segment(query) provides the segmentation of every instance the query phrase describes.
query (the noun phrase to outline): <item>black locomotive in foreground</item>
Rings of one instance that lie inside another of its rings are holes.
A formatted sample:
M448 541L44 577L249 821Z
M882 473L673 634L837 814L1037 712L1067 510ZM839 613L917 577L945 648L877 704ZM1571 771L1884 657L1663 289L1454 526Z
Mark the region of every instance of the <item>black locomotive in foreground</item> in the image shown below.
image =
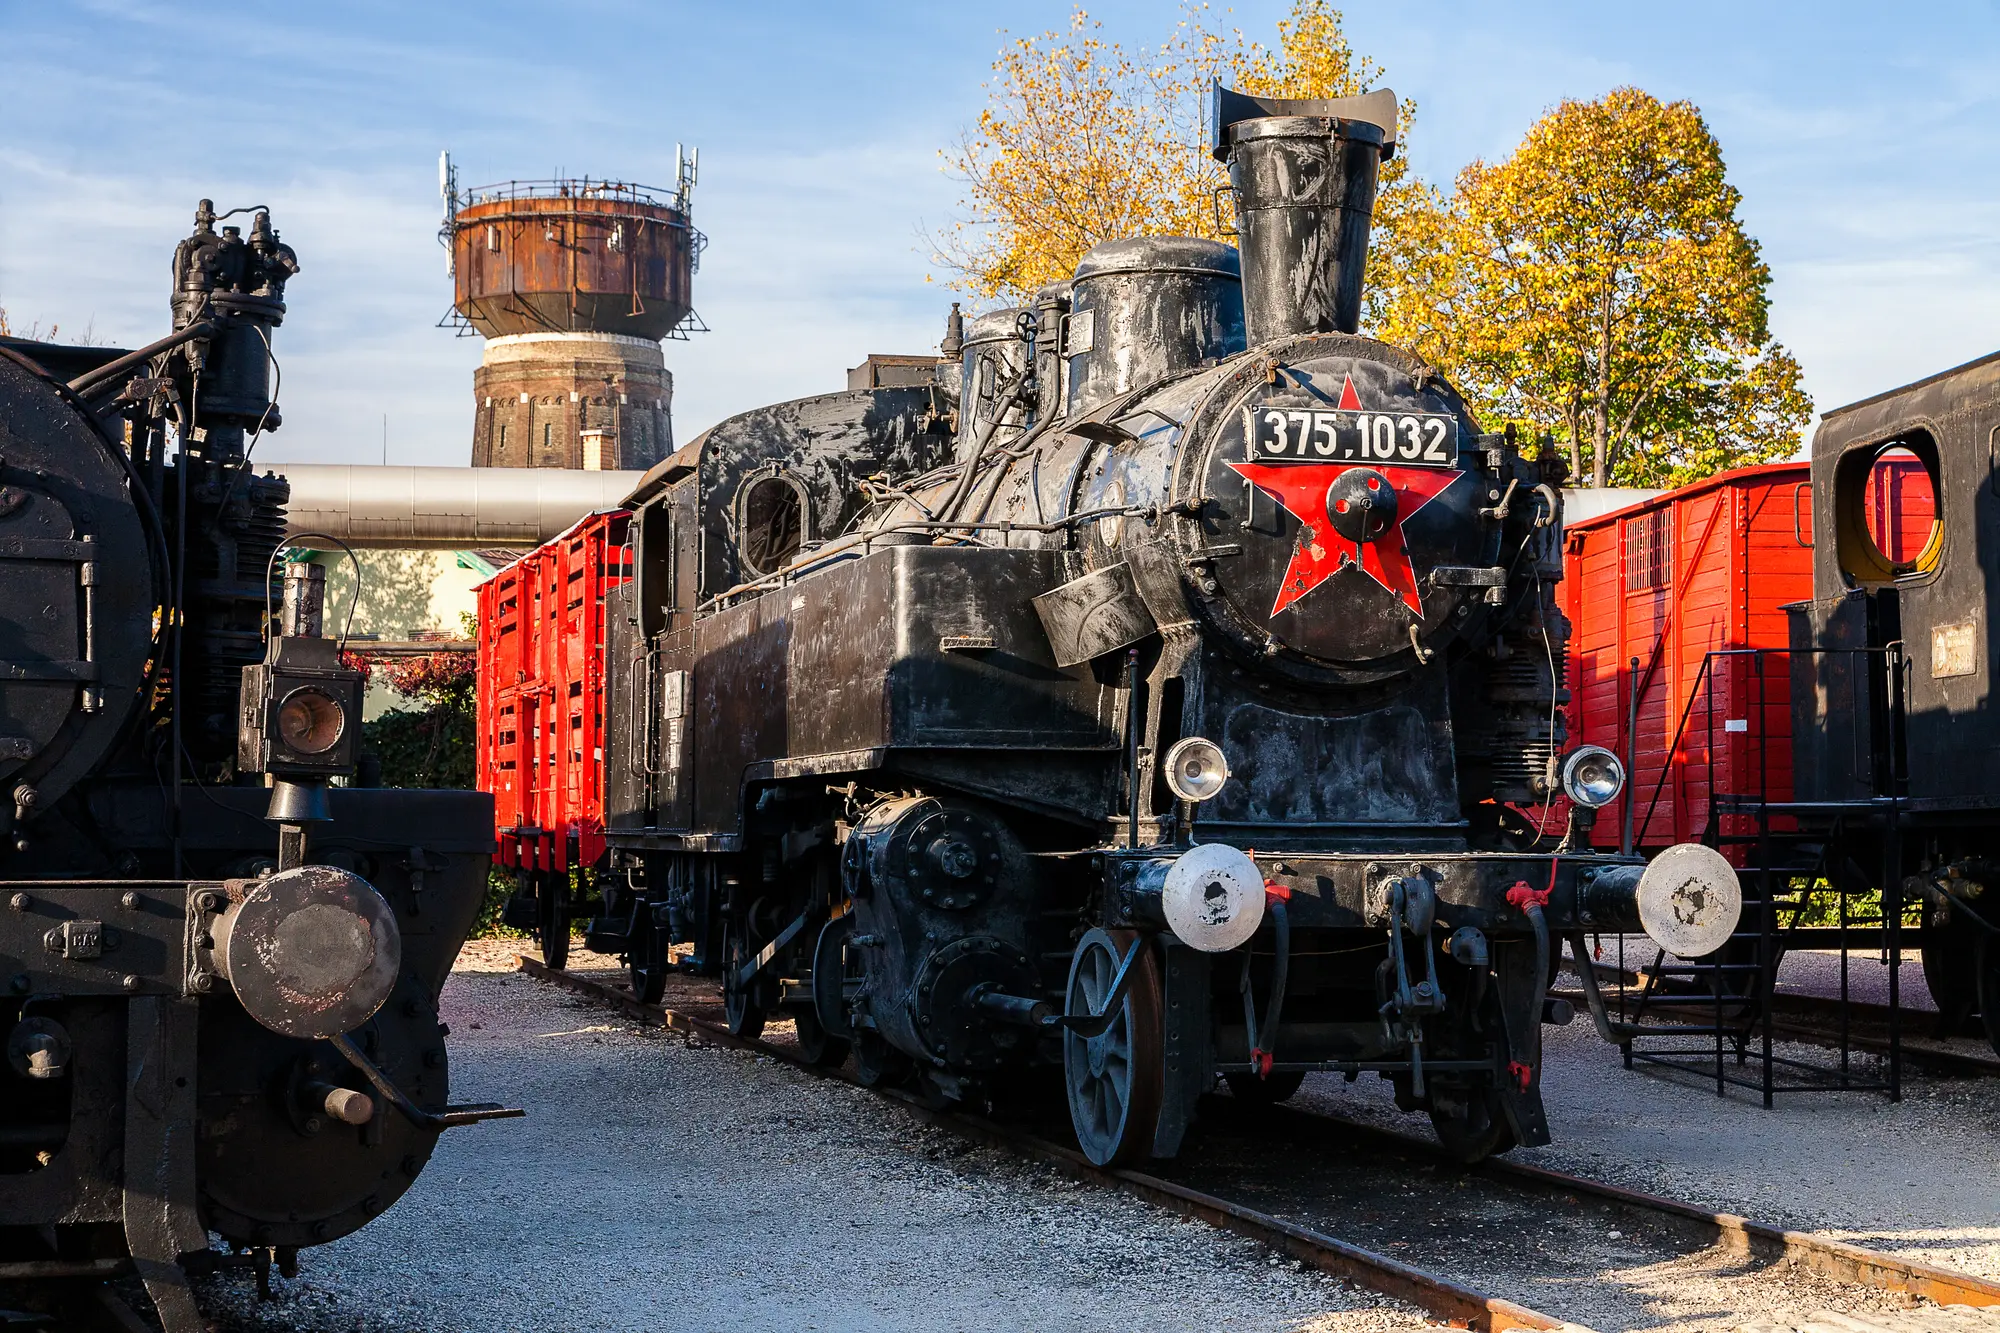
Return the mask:
M1538 1085L1551 934L1647 926L1683 955L1713 949L1734 927L1740 894L1721 856L1689 848L1665 877L1538 832L1532 820L1566 792L1580 826L1625 780L1609 751L1564 752L1560 463L1481 430L1455 389L1415 356L1355 334L1378 166L1394 147L1395 97L1262 101L1215 89L1212 145L1231 170L1241 247L1173 236L1106 242L1028 307L951 325L942 379L776 404L721 423L655 469L633 498L633 580L617 592L609 654L608 838L622 867L589 938L628 957L635 990L656 998L675 943L692 943L691 967L721 974L731 1025L746 1034L783 1009L808 1050L837 1061L851 1045L863 1080L919 1075L934 1092L971 1099L1002 1091L1034 1066L1061 1065L1078 1140L1095 1162L1173 1155L1218 1074L1243 1097L1282 1099L1312 1070L1379 1073L1467 1159L1549 1137Z
M443 1127L504 1113L493 1107L449 1108L439 989L481 903L491 846L491 798L479 793L329 789L355 767L362 683L324 631L323 570L295 564L276 580L286 483L253 474L247 444L280 422L271 394L271 340L297 260L257 210L247 238L204 203L174 258L173 334L136 353L0 340L0 898L0 1305L39 1304L81 1324L106 1278L136 1270L169 1333L200 1330L187 1274L225 1262L292 1267L297 1248L341 1238L396 1201L419 1174Z

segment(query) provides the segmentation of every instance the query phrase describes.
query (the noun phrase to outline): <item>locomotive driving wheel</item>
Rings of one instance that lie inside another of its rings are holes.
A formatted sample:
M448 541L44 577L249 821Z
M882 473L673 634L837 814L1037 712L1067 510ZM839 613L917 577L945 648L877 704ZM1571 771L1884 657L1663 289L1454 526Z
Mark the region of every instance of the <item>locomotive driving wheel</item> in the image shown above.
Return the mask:
M739 969L753 955L744 937L742 924L732 922L726 928L723 979L724 1005L727 1030L731 1035L744 1040L754 1040L761 1035L766 1019L766 1012L757 993L758 983L754 981L746 988L737 980Z
M836 1067L844 1063L850 1050L850 1041L830 1034L820 1020L812 1004L789 1006L795 1019L797 1044L802 1058L810 1065L821 1067Z
M1074 951L1066 995L1066 1016L1102 1016L1122 964L1130 957L1134 973L1111 1023L1095 1036L1085 1037L1066 1029L1063 1037L1065 1083L1073 1127L1082 1151L1097 1166L1112 1166L1150 1155L1164 1093L1164 1064L1161 981L1152 950L1132 931L1096 929L1086 932Z
M641 901L628 934L627 961L630 985L636 999L643 1004L657 1004L663 996L670 963L668 933L652 923L652 905Z

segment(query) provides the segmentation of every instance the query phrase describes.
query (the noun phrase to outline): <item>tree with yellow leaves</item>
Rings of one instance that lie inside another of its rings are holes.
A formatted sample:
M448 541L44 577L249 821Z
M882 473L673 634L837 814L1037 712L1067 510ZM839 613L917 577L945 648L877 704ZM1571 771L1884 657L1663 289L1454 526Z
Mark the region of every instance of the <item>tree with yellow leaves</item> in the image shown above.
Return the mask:
M1158 49L1129 54L1079 7L1068 29L1015 40L997 58L989 103L974 131L944 156L965 183L964 217L938 243L938 262L979 296L1019 300L1045 284L1069 278L1082 254L1101 241L1143 234L1227 238L1228 211L1217 207L1216 191L1227 184L1226 169L1209 154L1201 102L1212 78L1253 96L1348 97L1381 85L1382 67L1354 51L1342 32L1340 13L1322 0L1296 0L1290 17L1278 23L1278 44L1271 48L1215 25L1205 5L1187 8L1174 34ZM1388 289L1401 253L1394 236L1401 214L1420 194L1400 155L1384 165L1377 209L1377 249L1369 267L1371 295ZM1405 102L1401 116L1406 127L1415 107Z
M1475 162L1460 172L1452 196L1409 211L1397 241L1410 262L1380 321L1380 335L1426 356L1485 408L1566 441L1574 470L1597 484L1676 485L1733 466L1788 457L1812 414L1796 361L1767 329L1769 271L1737 215L1740 194L1727 180L1720 147L1696 107L1625 87L1592 102L1564 101L1538 121L1512 156L1497 165Z

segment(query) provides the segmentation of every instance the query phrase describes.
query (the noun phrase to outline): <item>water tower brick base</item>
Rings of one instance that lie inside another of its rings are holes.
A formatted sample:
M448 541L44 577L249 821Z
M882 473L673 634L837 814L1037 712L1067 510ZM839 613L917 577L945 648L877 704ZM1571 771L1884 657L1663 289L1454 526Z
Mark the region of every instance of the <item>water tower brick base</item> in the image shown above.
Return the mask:
M645 470L673 451L670 420L672 384L658 341L625 335L587 332L542 332L490 338L474 378L476 413L472 464L476 467L531 467Z

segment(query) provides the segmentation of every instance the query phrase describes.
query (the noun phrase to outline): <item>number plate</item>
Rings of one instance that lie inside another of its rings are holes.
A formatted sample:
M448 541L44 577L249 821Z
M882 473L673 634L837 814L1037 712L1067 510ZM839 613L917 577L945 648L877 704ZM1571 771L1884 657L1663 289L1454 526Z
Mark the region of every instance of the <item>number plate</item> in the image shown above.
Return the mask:
M1458 422L1454 416L1439 414L1405 414L1243 407L1247 461L1273 463L1315 463L1336 462L1440 468L1453 468L1458 462Z

